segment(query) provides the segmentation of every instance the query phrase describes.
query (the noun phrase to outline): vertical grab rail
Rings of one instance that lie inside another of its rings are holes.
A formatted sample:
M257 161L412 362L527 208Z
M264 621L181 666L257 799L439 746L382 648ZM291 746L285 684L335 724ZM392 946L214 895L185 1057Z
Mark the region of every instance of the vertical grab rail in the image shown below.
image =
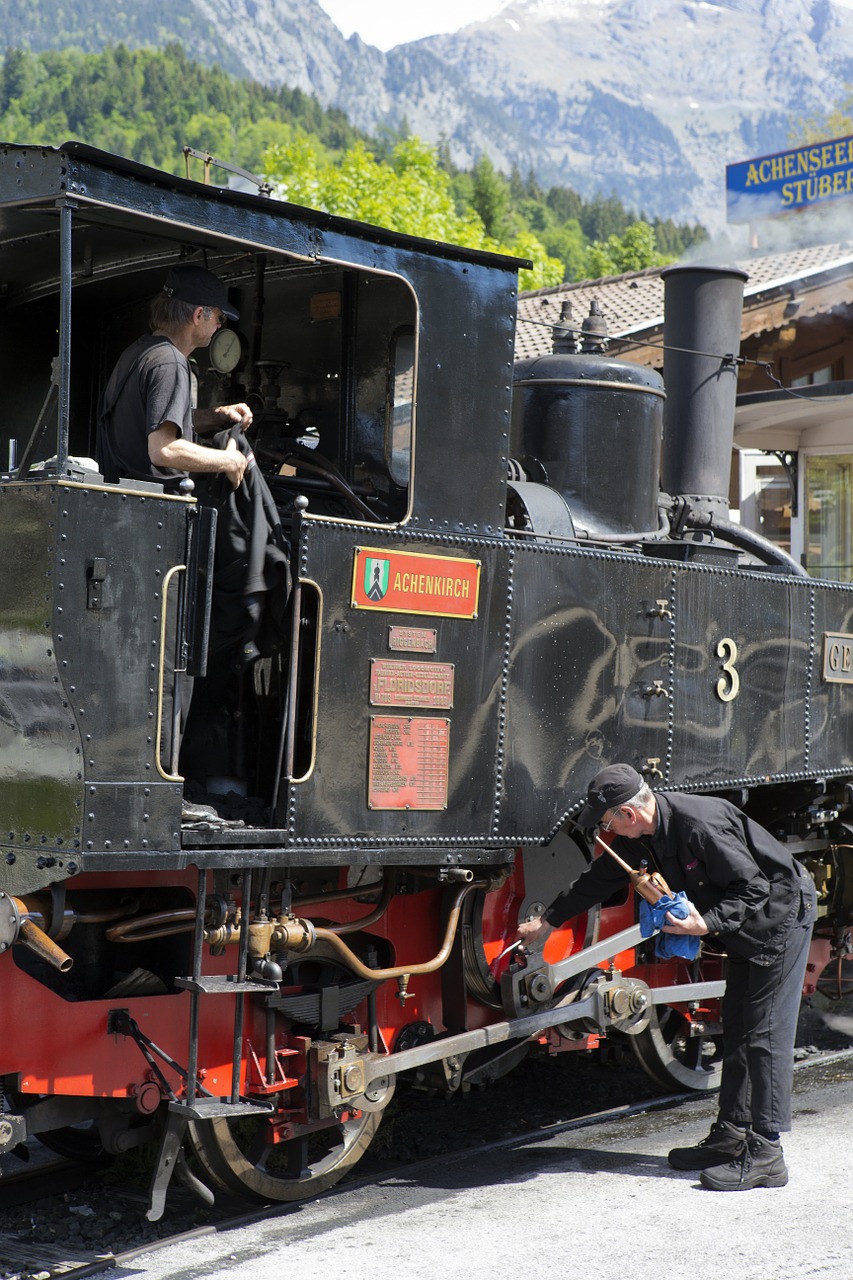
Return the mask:
M193 964L192 973L193 983L190 994L190 1014L186 1093L188 1106L192 1107L195 1100L197 1087L200 983L201 979L206 897L206 871L199 868L198 875L196 911L195 916L195 929L193 941Z
M236 1105L240 1100L240 1091L241 1069L243 1056L242 1049L244 1018L244 1003L245 997L241 992L241 986L246 983L248 976L248 958L249 924L253 875L251 867L243 872L242 887L242 901L239 944L237 983L237 992L235 1006L231 1102Z
M70 408L70 386L72 299L72 202L64 199L59 202L60 222L60 303L59 332L60 341L59 358L59 387L57 433L57 474L65 474L68 455Z
M162 591L162 605L160 623L160 647L158 677L155 747L155 765L159 774L166 782L184 782L183 776L177 772L177 747L175 729L175 714L173 718L170 765L174 772L168 773L162 767L161 758L167 629L168 596L172 578L179 573L185 573L187 566L182 564L173 566L165 575ZM175 656L172 695L177 718L180 714L178 691L181 672L177 658L177 650L181 637L180 617L183 605L183 595L179 592L178 609L178 624L176 628Z

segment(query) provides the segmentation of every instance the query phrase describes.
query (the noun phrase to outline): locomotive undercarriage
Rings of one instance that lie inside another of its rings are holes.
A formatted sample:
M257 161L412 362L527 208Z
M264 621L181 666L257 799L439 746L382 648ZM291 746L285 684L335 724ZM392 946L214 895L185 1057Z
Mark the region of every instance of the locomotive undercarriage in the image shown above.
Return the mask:
M20 1017L38 986L65 1032L61 1072L29 1045L25 1069L6 1073L1 1150L9 1152L33 1134L64 1154L83 1159L118 1154L153 1140L162 1152L152 1180L152 1218L161 1215L172 1169L204 1196L206 1185L264 1200L294 1200L329 1187L358 1160L372 1139L398 1078L447 1093L496 1078L531 1050L552 1053L595 1047L604 1038L627 1039L644 1069L663 1087L714 1088L718 1078L721 1030L716 1009L724 984L724 960L707 949L696 963L655 961L650 940L640 940L631 894L551 938L544 955L507 952L513 921L537 909L553 887L537 850L525 850L500 867L279 868L183 874L181 885L136 883L132 874L80 878L64 897L39 894L17 901L18 914L33 927L14 942L13 957L22 977ZM810 984L833 955L849 953L853 892L849 848L830 842L827 826L806 838L802 811L787 824L820 889L821 911ZM827 794L819 818L840 812L847 793L841 785ZM201 1183L177 1156L184 1133L202 1171ZM412 919L412 896L427 927L400 934L401 911ZM94 1050L102 1067L91 1097L83 1084ZM32 933L54 938L57 954ZM574 856L585 856L579 832Z

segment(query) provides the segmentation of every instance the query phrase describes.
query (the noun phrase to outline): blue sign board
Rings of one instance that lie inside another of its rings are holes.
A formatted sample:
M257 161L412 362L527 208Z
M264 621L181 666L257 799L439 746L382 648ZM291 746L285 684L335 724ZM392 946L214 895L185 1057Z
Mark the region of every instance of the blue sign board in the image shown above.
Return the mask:
M728 222L750 222L791 212L828 201L853 195L853 135L730 165L726 168L727 218Z

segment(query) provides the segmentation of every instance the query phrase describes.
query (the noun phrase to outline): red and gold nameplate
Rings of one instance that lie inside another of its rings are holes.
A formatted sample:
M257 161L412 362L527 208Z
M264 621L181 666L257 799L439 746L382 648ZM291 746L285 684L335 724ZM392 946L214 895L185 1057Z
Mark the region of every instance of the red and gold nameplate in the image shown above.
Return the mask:
M444 810L447 806L450 722L444 718L372 716L370 723L370 750L368 792L368 808L374 810Z
M351 603L353 607L382 611L473 619L477 617L481 561L362 547L355 550Z
M453 707L454 665L449 663L386 659L371 659L370 674L370 705L414 707L434 709L449 709Z

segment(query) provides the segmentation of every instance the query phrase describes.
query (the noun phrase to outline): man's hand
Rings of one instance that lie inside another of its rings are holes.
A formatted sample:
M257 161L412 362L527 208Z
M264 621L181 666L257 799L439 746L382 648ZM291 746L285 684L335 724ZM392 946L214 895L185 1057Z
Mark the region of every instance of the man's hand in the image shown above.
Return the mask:
M703 918L692 903L688 902L689 911L687 916L683 919L678 919L671 912L667 912L666 919L668 923L662 926L662 932L678 935L703 936L707 934L708 930Z
M521 923L517 927L516 934L526 945L543 945L552 931L553 926L549 924L541 917L535 917Z
M252 411L247 404L241 402L233 404L217 406L205 409L197 409L193 411L193 424L196 431L203 435L208 435L233 425L239 426L242 430L246 430L251 426L253 419Z
M215 416L225 420L230 423L239 425L244 430L251 426L253 419L252 411L247 404L242 402L234 404L219 406L212 411Z
M229 439L221 455L224 464L222 468L223 473L228 476L235 490L240 487L249 459L237 447L236 443L233 439Z

